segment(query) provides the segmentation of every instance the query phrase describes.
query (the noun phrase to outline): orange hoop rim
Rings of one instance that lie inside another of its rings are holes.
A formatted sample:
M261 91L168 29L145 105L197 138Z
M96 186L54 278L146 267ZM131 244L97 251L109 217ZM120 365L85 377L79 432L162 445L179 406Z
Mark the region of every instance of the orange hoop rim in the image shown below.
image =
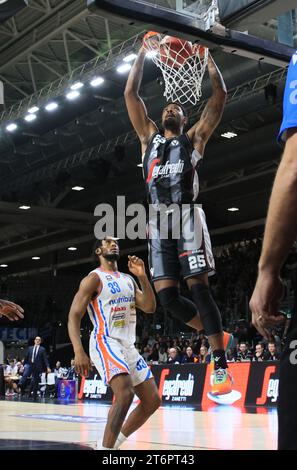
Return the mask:
M155 37L164 38L167 36L174 38L181 41L190 43L191 45L192 53L193 57L195 55L200 56L200 57L204 55L207 48L204 46L196 43L192 44L191 41L189 41L179 38L175 36L166 35L162 35L161 33L154 31L149 31L144 35L143 40L143 44L145 48L149 47L149 41L150 39ZM160 44L155 44L153 48L157 50L158 49L159 51L160 47Z

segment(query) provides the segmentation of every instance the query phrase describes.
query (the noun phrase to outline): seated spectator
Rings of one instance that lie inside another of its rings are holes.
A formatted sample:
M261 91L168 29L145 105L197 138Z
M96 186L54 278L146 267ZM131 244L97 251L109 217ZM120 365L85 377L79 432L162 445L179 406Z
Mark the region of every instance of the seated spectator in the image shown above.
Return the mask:
M17 380L18 374L18 367L15 360L10 358L9 363L5 368L4 371L4 378L6 385L6 396L13 396L17 394L17 390L18 388L17 384L18 378Z
M75 360L73 359L71 359L71 363L70 367L67 372L65 378L69 380L73 380L79 377L75 370Z
M168 355L167 364L180 364L181 360L180 361L180 357L178 353L177 348L169 348Z
M277 350L275 342L269 342L268 345L268 350L265 355L265 360L270 361L280 360L280 355L277 351Z
M165 348L162 346L160 346L158 353L158 361L160 364L165 363L166 363L168 358Z
M275 344L276 350L279 354L281 350L281 348L282 341L278 333L274 330L273 331L272 329L271 334L270 342Z
M146 346L143 349L143 350L142 354L141 354L145 361L149 360L148 359L149 354L150 355L152 350L151 349L150 347Z
M159 344L157 343L156 342L153 346L153 347L150 354L148 355L147 360L149 362L158 362L159 358Z
M265 361L265 347L263 343L258 343L255 348L255 353L253 359L254 362L262 362L264 359Z
M186 353L183 357L181 361L182 364L189 363L198 363L199 361L199 360L198 356L193 353L193 350L191 346L188 346L186 349Z
M198 355L200 352L200 350L201 346L205 345L207 348L207 340L205 336L201 331L196 337L197 338L193 338L193 352Z
M66 372L67 373L67 371L65 371L65 369L61 367L61 362L59 361L57 361L56 364L54 371L54 373L57 379L63 378Z
M18 373L18 367L15 359L8 359L8 364L5 368L5 375L7 375L16 376Z
M248 346L246 342L240 342L239 345L239 349L237 353L237 356L236 361L239 362L251 362L253 357L251 352L249 351Z
M232 349L228 349L226 352L227 363L228 362L233 362L235 361L235 357L233 352Z
M23 361L18 361L16 364L18 368L18 375L21 376L23 375L24 369L24 365Z
M200 353L198 357L198 362L201 363L206 363L206 364L210 363L211 357L211 356L208 352L207 346L203 345L200 348Z

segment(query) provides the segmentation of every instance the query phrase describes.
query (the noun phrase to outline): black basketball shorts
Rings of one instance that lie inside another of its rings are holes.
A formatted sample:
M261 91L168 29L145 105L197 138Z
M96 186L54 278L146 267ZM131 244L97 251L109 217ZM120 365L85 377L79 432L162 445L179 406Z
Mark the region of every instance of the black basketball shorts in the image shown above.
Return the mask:
M214 274L215 270L215 266L209 234L206 223L204 211L196 204L185 204L181 206L175 205L169 206L175 208L164 211L150 211L148 226L149 264L152 281L164 279L174 279L179 280L181 275L184 279L205 273Z

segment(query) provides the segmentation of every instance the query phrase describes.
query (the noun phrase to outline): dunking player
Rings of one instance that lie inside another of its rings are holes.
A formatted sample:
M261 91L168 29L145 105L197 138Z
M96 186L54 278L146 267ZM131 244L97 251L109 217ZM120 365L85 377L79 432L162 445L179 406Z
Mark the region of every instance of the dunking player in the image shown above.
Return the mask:
M215 368L212 378L212 393L216 395L229 393L232 387L231 378L227 371L226 359L224 350L229 348L228 342L233 340L231 336L223 333L220 313L210 291L208 283L208 274L214 270L214 264L209 236L203 211L194 205L198 195L199 184L196 169L204 153L205 145L220 121L226 100L226 88L223 78L209 53L208 69L212 86L212 94L199 120L187 133L182 132L187 121L185 110L177 103L168 103L162 113L162 125L165 132L160 132L156 125L148 116L145 105L139 95L139 90L142 79L146 50L142 46L130 72L125 91L125 99L130 119L140 140L143 157L143 169L149 204L158 210L161 204L168 206L173 203L181 207L186 204L190 205L189 209L182 208L181 225L183 229L179 239L161 239L160 222L149 221L151 236L148 241L150 263L153 282L161 304L166 309L176 318L198 330L204 329L212 348ZM181 296L178 290L180 272L186 281L191 293L193 302ZM173 230L179 215L175 216L175 210L168 212L168 223ZM189 247L186 240L194 236L194 243ZM189 234L188 225L193 226Z
M280 278L281 269L297 236L297 50L292 58L289 68L284 97L284 113L279 138L286 142L284 153L275 180L270 200L261 255L259 263L259 271L256 286L250 304L253 315L253 323L264 337L268 338L269 334L268 328L284 321L284 317L279 312L279 305L282 294L282 286ZM296 404L297 390L297 316L295 312L290 324L280 362L280 375L278 409L278 449L283 450L297 450L297 408Z
M10 301L0 299L0 319L3 315L4 316L10 320L12 321L16 321L24 318L24 314L23 316L24 310L20 306Z
M97 448L102 449L119 448L126 438L144 424L160 405L160 399L155 381L149 368L134 346L136 321L136 307L147 313L153 313L155 309L155 296L149 281L146 275L143 261L135 256L129 256L128 266L131 273L137 277L141 286L141 291L132 277L117 270L117 261L120 257L118 244L115 238L107 237L96 242L94 250L99 266L83 279L75 296L69 313L68 330L75 354L75 364L77 372L85 376L91 362L83 349L80 337L80 330L81 320L87 309L94 328L90 338L90 357L104 382L110 385L114 394L114 402L110 409L104 433L102 445L98 443ZM125 419L135 394L139 397L140 403L131 413L124 424Z

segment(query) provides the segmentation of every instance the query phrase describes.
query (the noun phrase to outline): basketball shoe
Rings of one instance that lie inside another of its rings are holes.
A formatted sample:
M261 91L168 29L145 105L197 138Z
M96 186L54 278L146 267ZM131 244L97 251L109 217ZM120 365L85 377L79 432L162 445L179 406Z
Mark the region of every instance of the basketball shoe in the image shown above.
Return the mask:
M227 394L232 392L233 381L233 377L232 376L228 371L229 370L225 369L220 368L216 370L214 370L211 374L210 378L211 390L211 394L216 396L221 395Z
M234 338L233 334L223 331L223 346L225 353L234 346ZM214 361L212 352L211 351L211 362L213 365Z
M220 368L214 371L214 359L212 353L211 358L211 362L210 366L211 370L210 382L211 386L211 394L216 395L221 395L231 393L234 380L230 372L226 369ZM225 352L232 348L234 343L234 336L231 334L223 331L223 344Z

